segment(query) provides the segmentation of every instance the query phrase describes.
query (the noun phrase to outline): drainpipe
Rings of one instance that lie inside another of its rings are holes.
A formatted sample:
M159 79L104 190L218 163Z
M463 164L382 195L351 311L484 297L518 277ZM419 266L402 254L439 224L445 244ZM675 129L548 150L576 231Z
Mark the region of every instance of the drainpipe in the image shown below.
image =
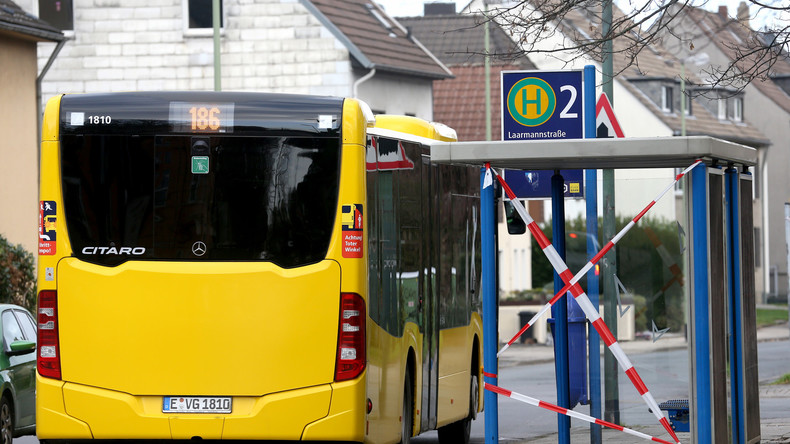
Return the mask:
M358 89L359 85L365 82L374 76L376 72L376 68L372 68L369 73L368 73L353 83L352 90L353 98L358 98Z
M67 41L65 39L58 42L56 46L36 80L36 92L37 108L39 111L37 114L38 138L39 142L41 138L41 121L43 113L43 108L41 102L41 85L44 77L54 62L55 59Z
M42 133L42 125L43 107L41 102L42 96L41 89L41 85L44 77L50 68L59 53L67 41L65 39L58 42L56 46L36 80L36 102L38 111L36 116L37 120L37 144L41 143ZM41 158L40 160L41 153L40 149L37 149L37 167L38 183L40 187L40 170Z

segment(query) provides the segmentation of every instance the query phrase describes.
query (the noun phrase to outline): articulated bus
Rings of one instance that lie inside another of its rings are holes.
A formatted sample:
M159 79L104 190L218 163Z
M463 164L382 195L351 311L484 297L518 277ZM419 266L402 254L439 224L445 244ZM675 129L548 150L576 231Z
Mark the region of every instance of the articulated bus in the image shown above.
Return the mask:
M98 439L240 439L404 443L423 431L438 429L442 443L467 443L471 421L482 408L480 285L479 171L431 164L428 145L456 138L451 129L412 117L374 116L363 102L350 99L255 93L158 92L69 95L56 96L47 103L42 132L38 281L37 434L42 441Z

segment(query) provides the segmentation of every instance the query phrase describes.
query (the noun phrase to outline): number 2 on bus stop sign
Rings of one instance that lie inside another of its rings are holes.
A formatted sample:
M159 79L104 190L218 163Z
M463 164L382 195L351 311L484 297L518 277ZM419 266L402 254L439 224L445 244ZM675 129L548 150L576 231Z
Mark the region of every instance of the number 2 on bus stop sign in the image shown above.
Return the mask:
M363 258L363 204L350 204L342 206L342 217L341 221L342 225L342 256L345 258Z

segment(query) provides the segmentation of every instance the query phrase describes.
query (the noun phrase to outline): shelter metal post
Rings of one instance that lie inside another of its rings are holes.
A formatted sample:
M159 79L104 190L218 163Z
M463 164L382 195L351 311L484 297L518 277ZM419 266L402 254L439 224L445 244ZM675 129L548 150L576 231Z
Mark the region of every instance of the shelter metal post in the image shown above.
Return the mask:
M498 364L496 355L498 343L497 285L496 280L495 202L494 185L486 182L486 168L481 171L481 228L483 311L483 323L484 381L490 384L497 385ZM498 398L496 394L486 389L484 396L485 420L485 444L494 444L498 443Z
M557 405L561 407L570 408L570 372L568 336L568 298L566 292L552 307L552 315L554 319L554 330L555 372L557 396ZM565 225L564 202L564 180L557 170L551 179L552 197L552 244L561 258L565 261ZM563 444L570 444L570 417L558 413L558 443ZM555 293L563 289L564 283L559 275L554 270L554 289Z

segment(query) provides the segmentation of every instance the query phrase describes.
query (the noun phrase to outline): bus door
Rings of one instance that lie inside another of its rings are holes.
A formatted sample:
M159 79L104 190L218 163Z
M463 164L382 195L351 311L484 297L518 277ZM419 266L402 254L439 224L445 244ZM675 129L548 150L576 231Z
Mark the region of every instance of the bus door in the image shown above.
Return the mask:
M429 154L424 154L420 157L422 161L421 176L421 215L425 225L422 230L425 235L422 251L424 276L420 297L423 325L422 376L422 393L421 430L425 431L435 429L437 425L439 354L439 319L436 282L438 247L435 243L438 238L435 236L437 228L434 223L435 213L438 203L436 191L432 185L438 177L436 165L431 165Z

